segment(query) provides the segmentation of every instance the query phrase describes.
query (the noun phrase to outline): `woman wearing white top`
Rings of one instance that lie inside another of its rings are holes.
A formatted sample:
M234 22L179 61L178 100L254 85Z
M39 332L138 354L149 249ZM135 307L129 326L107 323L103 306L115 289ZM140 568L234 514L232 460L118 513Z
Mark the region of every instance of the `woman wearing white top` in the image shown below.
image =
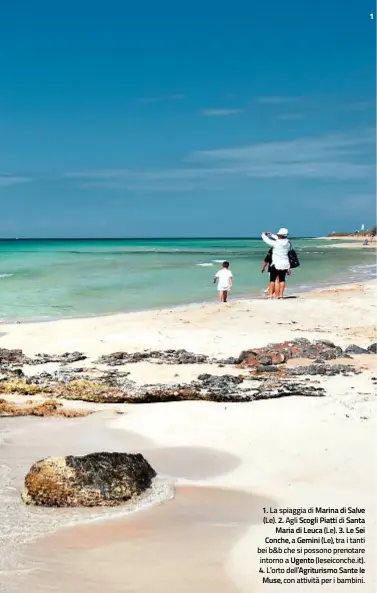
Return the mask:
M281 228L276 235L268 232L262 233L262 240L272 248L272 264L270 268L270 281L268 295L270 299L275 295L278 299L283 297L286 284L286 276L290 269L288 254L290 250L290 243L288 239L288 229L284 228Z

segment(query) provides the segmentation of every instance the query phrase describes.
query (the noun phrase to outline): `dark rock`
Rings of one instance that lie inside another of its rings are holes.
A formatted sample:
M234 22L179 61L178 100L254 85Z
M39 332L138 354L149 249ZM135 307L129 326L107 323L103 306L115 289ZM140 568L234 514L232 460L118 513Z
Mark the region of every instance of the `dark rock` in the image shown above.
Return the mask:
M262 391L264 400L270 397L280 397L291 394L290 387L288 391L283 376L276 376L276 372L282 368L275 365L260 365L253 367L254 373L252 384L244 384L244 377L226 374L220 376L207 373L200 375L196 381L172 385L156 384L139 386L133 381L128 378L129 373L122 373L115 369L107 370L102 372L95 368L92 373L77 375L73 369L66 368L55 371L51 373L43 372L32 377L22 378L11 378L6 375L0 382L0 393L40 394L50 398L57 398L98 403L141 403L189 400L204 400L218 402L225 402L252 401L260 398ZM324 395L324 393L314 392L310 386L296 383L297 390L302 395ZM271 378L275 373L272 386L266 378L266 374Z
M283 363L290 359L295 358L330 360L342 356L343 352L341 348L336 346L332 342L326 341L317 341L313 343L306 339L302 338L291 341L288 341L280 343L270 344L265 347L241 352L237 362L242 368L259 366L262 358L267 357L271 360L271 364L275 365Z
M33 464L25 479L25 488L22 494L22 498L25 503L40 506L58 507L95 506L113 506L118 505L140 494L151 486L152 480L157 474L141 454L115 453L103 452L90 454L82 457L69 456L65 457L52 457L44 459Z
M325 395L324 389L319 387L318 388L298 383L288 383L279 387L267 389L260 389L253 399L256 400L276 398L291 396L321 397Z
M316 364L323 364L326 362L322 359L318 358L319 359L315 359L313 362Z
M223 385L224 383L231 384L239 384L243 382L243 378L238 376L228 375L230 374L222 375L213 375L206 373L198 376L198 380L203 382L202 383L207 386L214 386Z
M331 341L321 339L323 340L315 340L314 343L317 344L321 344L328 347L332 349L337 348L335 344Z
M353 367L349 365L344 365L338 364L332 365L320 364L313 364L306 366L301 366L294 368L290 369L286 369L285 374L289 376L310 375L314 375L333 376L341 374L347 376L350 374L359 374L360 372Z
M261 366L255 367L255 372L258 373L272 373L279 372L279 367L275 365L265 365L267 366L262 365Z
M377 342L373 343L369 346L368 346L367 350L371 353L375 353L376 355L377 351L377 343L375 343Z
M267 365L272 365L272 357L270 356L260 356L258 360L260 365L266 366Z
M294 395L311 396L325 396L325 391L321 388L315 388L301 383L285 382L279 380L269 385L265 381L261 385L249 387L240 386L244 378L229 375L217 376L204 374L190 384L164 385L156 385L144 386L124 395L126 403L146 403L189 400L204 400L218 402L243 402ZM270 370L271 366L265 367Z
M96 363L105 364L112 366L122 365L128 363L136 363L142 361L159 361L168 364L199 364L207 362L210 360L208 356L189 352L183 349L179 350L153 351L144 351L135 353L117 352L101 356Z
M369 353L371 352L366 349L358 346L354 344L350 344L345 350L345 353L348 354L371 354Z
M67 364L83 360L87 358L83 353L75 351L76 352L68 353L68 352L61 355L51 354L53 355L42 353L36 354L34 358L28 358L24 357L24 364L35 365L44 364L54 362L62 363L63 364Z
M15 368L4 366L5 367L0 367L1 369L5 374L0 379L1 380L7 379L10 377L15 377L19 378L24 377L23 369L19 368Z
M238 358L233 357L229 357L229 358L224 359L220 361L220 362L222 366L227 365L234 365L238 364Z
M0 365L22 365L24 360L24 356L22 350L18 349L10 349L0 348Z

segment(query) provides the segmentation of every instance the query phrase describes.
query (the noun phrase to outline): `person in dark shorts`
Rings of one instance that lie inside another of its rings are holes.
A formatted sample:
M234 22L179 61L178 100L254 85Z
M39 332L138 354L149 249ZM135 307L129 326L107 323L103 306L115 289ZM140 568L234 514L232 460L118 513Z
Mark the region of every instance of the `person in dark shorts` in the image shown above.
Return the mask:
M270 248L267 253L264 259L264 261L261 268L261 272L264 273L267 267L268 269L268 273L270 273L272 264L272 248ZM268 284L267 288L264 292L268 294L269 290L270 284Z
M283 227L275 234L267 232L262 233L262 240L272 248L272 264L270 267L270 271L269 298L275 297L280 299L283 298L286 282L285 282L287 274L290 269L290 265L288 255L290 248L290 243L288 239L288 229Z

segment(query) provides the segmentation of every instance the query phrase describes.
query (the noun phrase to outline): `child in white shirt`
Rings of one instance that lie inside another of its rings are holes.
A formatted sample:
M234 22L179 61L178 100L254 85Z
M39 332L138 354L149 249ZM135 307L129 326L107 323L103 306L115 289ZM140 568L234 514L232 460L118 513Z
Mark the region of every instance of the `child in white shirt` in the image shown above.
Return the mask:
M227 302L228 292L232 289L233 279L233 275L229 268L229 262L224 260L223 264L222 269L217 272L214 277L213 281L214 283L218 282L217 287L219 294L219 302Z

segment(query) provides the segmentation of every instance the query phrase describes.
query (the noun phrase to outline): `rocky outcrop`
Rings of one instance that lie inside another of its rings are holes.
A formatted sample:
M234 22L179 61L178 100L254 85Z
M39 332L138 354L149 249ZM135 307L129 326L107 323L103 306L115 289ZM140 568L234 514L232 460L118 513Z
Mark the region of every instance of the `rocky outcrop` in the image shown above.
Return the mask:
M263 365L280 365L293 358L313 359L331 360L344 355L342 349L329 341L319 341L311 342L306 339L303 338L291 341L287 341L280 343L270 344L265 347L242 351L239 357L237 363L241 368L256 367Z
M0 398L0 417L31 416L43 417L48 416L72 418L81 417L89 415L92 411L75 410L64 408L62 403L55 400L46 400L41 403L36 403L31 401L27 401L23 404L16 404Z
M368 348L369 353L372 353L376 354L377 352L377 343L372 343Z
M22 365L24 360L24 356L21 349L10 349L0 348L0 366L15 365Z
M255 381L248 383L243 376L202 374L197 379L189 383L139 385L125 377L125 373L105 372L101 377L76 379L74 375L61 374L57 372L51 375L44 373L43 382L34 384L19 380L16 387L14 381L0 382L0 393L3 386L11 385L12 392L17 392L25 394L39 393L48 397L99 403L145 403L190 400L202 400L218 402L241 402L293 395L311 396L316 395L324 395L324 389L314 388L306 383L288 383L280 372L272 384L263 377L264 371L273 367L260 367L263 376L259 379L260 385ZM37 377L33 380L38 381Z
M362 354L370 354L370 351L367 349L361 347L354 344L350 344L352 345L347 346L345 350L345 354L347 355L351 355L353 354L357 355Z
M205 355L191 353L183 349L178 350L170 349L171 350L159 351L146 351L131 353L121 351L101 356L97 361L97 363L113 366L123 365L129 363L137 363L143 361L158 361L165 364L200 364L212 361L209 357Z
M104 452L94 453L81 457L72 456L47 458L33 464L25 479L25 488L22 494L22 498L25 503L39 506L58 507L75 507L114 506L119 505L139 495L152 485L152 480L156 475L155 471L141 454L117 453Z
M26 356L21 349L8 349L2 348L0 351L0 367L6 367L18 365L21 366L25 364L32 365L47 364L45 363L55 362L63 364L67 364L87 359L87 356L80 352L65 353L60 355L54 354L36 354L35 358Z
M78 379L65 383L59 383L52 387L48 388L48 392L55 397L70 400L77 400L89 402L112 403L121 403L125 401L124 394L119 388L110 386L93 381L82 379Z
M230 375L216 376L208 374L199 375L198 380L187 384L165 385L146 385L129 390L123 394L125 403L139 404L146 403L177 401L199 400L217 402L248 402L263 399L277 398L294 395L307 396L325 396L324 388L310 386L305 382L291 382L279 380L273 381L264 381L260 384L245 381L243 377L235 377Z
M289 376L308 376L312 375L333 376L338 375L349 376L353 374L360 374L361 372L350 365L334 364L335 365L317 364L311 364L313 365L301 366L294 368L286 369L285 374Z
M34 384L27 381L23 378L14 378L11 376L10 378L6 378L0 381L0 394L10 394L14 393L22 395L35 395L42 392L42 390L39 385Z
M81 361L87 359L87 356L80 352L75 351L71 353L67 352L60 355L55 354L51 354L42 353L36 354L34 358L25 357L25 364L34 365L44 364L48 363L55 362L63 364L69 364L74 362Z

